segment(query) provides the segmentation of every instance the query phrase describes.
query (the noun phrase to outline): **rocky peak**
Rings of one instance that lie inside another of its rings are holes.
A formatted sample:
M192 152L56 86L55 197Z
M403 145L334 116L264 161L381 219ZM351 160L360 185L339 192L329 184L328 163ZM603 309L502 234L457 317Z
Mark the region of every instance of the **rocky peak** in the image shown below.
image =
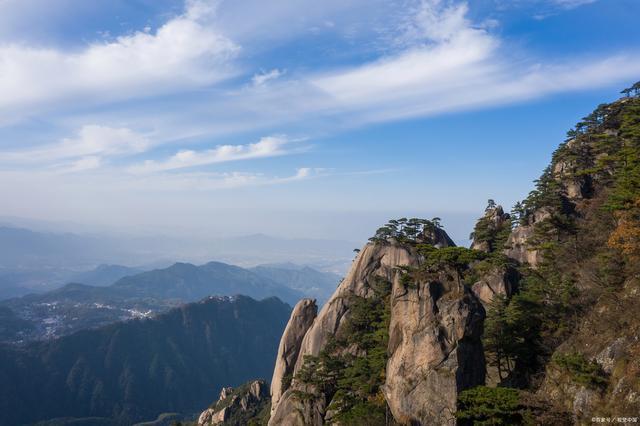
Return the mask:
M535 233L536 226L551 218L553 212L551 208L541 207L533 212L528 218L525 224L521 224L515 227L509 235L505 246L504 253L506 256L515 260L522 264L527 264L534 268L537 267L542 260L542 252L533 245L531 241Z
M220 393L218 401L220 401L224 400L233 393L233 388L231 387L223 387Z
M211 407L201 413L198 419L198 426L210 426L223 424L237 426L244 425L248 419L258 417L268 406L270 401L268 388L266 383L262 380L256 380L235 388L227 387L222 389L218 401Z
M478 220L470 237L472 240L471 249L479 250L488 253L501 250L511 229L511 216L503 211L502 205L497 205L490 199L488 205L483 216Z
M428 244L432 245L437 248L452 247L456 246L453 241L444 230L438 227L429 227L424 229L420 235L416 239L417 242L423 244Z
M435 418L438 422L453 421L457 394L460 390L484 382L485 371L482 345L480 341L484 310L476 296L449 271L409 283L404 275L406 270L418 268L423 259L416 249L416 244L427 244L436 247L455 247L446 232L438 227L430 227L408 243L403 235L395 238L379 238L363 247L345 278L308 328L302 339L289 388L275 386L274 400L271 409L270 425L320 425L330 422L338 422L344 395L323 385L301 378L301 374L314 375L314 369L309 369L309 359L345 360L348 369L352 359L361 358L363 363L371 363L371 348L349 338L349 334L359 333L353 322L361 324L364 306L386 310L388 316L384 352L388 353L388 361L383 366L385 381L380 383L380 398L384 400L396 420L426 425ZM287 329L305 329L295 325L298 316L292 316ZM281 346L290 346L292 337L285 332ZM387 285L388 291L380 295L379 284ZM369 326L379 317L366 319ZM322 374L327 371L324 366L316 368ZM285 367L277 366L278 376Z

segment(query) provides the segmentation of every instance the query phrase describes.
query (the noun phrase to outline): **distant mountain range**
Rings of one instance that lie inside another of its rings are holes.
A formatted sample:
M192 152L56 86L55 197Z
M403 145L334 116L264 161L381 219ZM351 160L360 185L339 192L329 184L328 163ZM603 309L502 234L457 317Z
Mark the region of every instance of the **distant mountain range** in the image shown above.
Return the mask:
M129 298L150 298L168 300L194 301L210 295L232 295L241 294L260 299L271 296L276 296L289 303L294 304L301 298L303 294L247 269L219 262L210 262L201 266L197 266L187 263L177 263L168 268L155 270L124 278L107 288L109 293Z
M185 303L196 301L209 296L224 296L245 295L258 299L277 296L293 306L304 294L266 276L267 270L276 275L276 270L261 269L262 274L235 266L217 262L210 262L200 266L184 263L177 263L167 268L144 272L121 278L111 285L99 287L73 283L43 294L32 294L19 298L0 301L0 307L4 308L7 320L0 324L0 341L17 342L46 339L69 334L87 328L93 328L119 321L152 316ZM110 267L106 270L123 273L128 269ZM321 274L316 272L310 276Z
M46 342L36 342L20 347L0 345L0 424L14 425L61 417L92 418L94 423L127 425L140 421L153 419L162 412L198 412L215 398L223 386L238 385L254 377L267 377L271 375L279 339L290 313L290 306L274 298L258 301L242 296L232 298L218 297L180 307L151 319L136 320L84 331Z
M124 277L138 274L146 271L142 268L138 267L136 268L119 265L103 264L94 269L76 274L69 281L74 282L81 283L92 286L106 286L111 284Z
M267 263L292 262L308 265L314 269L342 274L349 267L352 256L352 249L360 244L337 240L290 239L258 234L228 238L148 236L141 237L94 234L80 234L30 230L14 226L5 221L0 221L0 300L32 293L42 293L72 282L101 286L109 285L124 276L170 264L170 260L178 259L191 263L203 263L211 259L246 267Z

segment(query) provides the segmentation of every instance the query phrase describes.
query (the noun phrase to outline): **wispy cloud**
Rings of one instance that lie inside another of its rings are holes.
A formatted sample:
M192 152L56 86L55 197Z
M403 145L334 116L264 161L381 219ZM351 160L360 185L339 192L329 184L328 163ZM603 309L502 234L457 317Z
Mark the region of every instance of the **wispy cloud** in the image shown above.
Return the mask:
M96 169L100 167L102 163L101 157L96 156L87 156L74 161L68 166L63 166L60 170L60 172L65 173L73 173Z
M138 177L133 181L126 180L126 186L130 189L149 191L211 191L246 187L267 186L284 184L325 176L324 169L303 167L297 169L294 174L287 176L272 176L261 173L243 172L238 171L225 173L207 172L195 173L161 174L149 175Z
M257 74L252 77L252 83L256 86L261 86L272 80L277 79L282 76L285 72L278 69L272 69L271 71L265 72L261 72Z
M486 29L474 25L467 17L468 9L466 4L439 0L422 0L404 21L397 37L402 48L377 60L355 66L308 76L308 80L324 97L316 95L317 103L302 102L291 110L316 109L315 113L322 112L345 117L351 123L377 122L512 103L557 93L595 87L632 78L640 73L640 56L631 52L601 57L568 58L563 62L538 62L517 60L510 55L504 42Z
M567 9L572 9L581 6L589 4L594 3L599 0L551 0L551 2L557 5Z
M567 56L562 60L548 60L523 54L484 24L478 25L469 18L468 7L465 2L441 0L415 0L410 2L403 17L390 19L394 23L385 53L374 59L349 66L312 69L293 73L262 72L254 75L256 84L206 98L192 106L204 117L211 117L210 122L203 126L203 132L247 130L247 117L251 117L250 125L254 130L263 127L294 125L330 127L338 131L342 126L357 126L369 123L428 116L509 104L576 90L591 89L632 79L640 73L640 55L633 51ZM175 109L170 112L173 119L182 115ZM184 122L193 125L192 117L185 115Z
M258 142L244 145L221 145L211 149L202 151L184 150L177 153L164 161L148 160L141 164L135 165L129 168L129 171L133 173L151 173L172 170L189 168L226 162L278 156L289 154L295 151L292 149L288 149L292 141L284 136L269 136L261 138Z
M150 141L147 137L128 128L117 128L99 125L85 125L78 132L76 137L64 139L58 143L41 146L35 148L17 151L0 153L0 162L13 162L17 164L42 163L53 163L63 160L75 159L76 164L86 167L90 164L97 166L101 157L107 157L129 155L144 152L150 147Z

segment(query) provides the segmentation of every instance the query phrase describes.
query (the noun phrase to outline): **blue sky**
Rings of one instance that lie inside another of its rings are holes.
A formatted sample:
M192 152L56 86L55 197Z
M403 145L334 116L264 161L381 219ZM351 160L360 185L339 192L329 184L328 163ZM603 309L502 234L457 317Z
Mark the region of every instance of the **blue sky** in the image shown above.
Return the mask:
M295 237L363 239L390 216L439 216L455 239L463 242L489 197L509 207L525 196L569 128L598 104L616 98L620 89L640 79L640 3L634 0L326 0L321 2L238 0L0 0L0 195L3 200L0 215L64 221L121 231L171 234L228 235L259 232Z

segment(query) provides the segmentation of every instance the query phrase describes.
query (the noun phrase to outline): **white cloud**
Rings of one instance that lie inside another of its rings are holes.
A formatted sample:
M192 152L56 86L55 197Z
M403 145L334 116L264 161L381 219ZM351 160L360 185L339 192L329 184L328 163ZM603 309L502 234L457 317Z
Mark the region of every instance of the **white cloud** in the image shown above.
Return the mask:
M81 98L86 103L133 98L137 96L171 92L180 89L211 84L230 76L232 71L229 61L240 49L234 43L217 32L206 18L214 11L204 0L190 0L184 14L171 19L154 32L139 31L129 35L122 36L111 42L95 42L81 50L72 52L48 48L32 47L19 44L0 44L0 112L18 107L35 106L70 98Z
M199 91L196 98L162 100L162 104L124 106L107 114L112 114L110 121L122 121L135 116L137 126L152 129L165 140L195 137L201 139L227 135L239 131L280 128L289 125L299 126L304 133L331 128L423 116L502 105L554 94L615 84L634 78L640 67L640 57L633 52L567 57L563 60L548 61L527 55L494 33L485 24L477 25L468 18L466 3L446 0L410 0L407 14L400 18L391 16L389 20L394 26L386 54L375 59L358 65L332 69L327 67L288 73L275 69L255 75L252 84L225 91ZM201 159L205 152L187 151L184 155L186 164L193 158ZM177 155L167 166L183 164ZM162 167L163 162L151 162L150 167ZM599 73L588 71L597 68Z
M118 196L127 197L137 193L178 192L185 194L190 192L213 191L249 187L269 186L286 184L329 175L324 169L304 167L296 169L293 174L282 176L242 171L237 171L220 173L214 172L166 173L133 176L125 173L118 173L120 169L114 169L109 173L96 171L94 161L99 163L99 158L86 157L65 168L51 169L30 172L22 171L0 171L0 177L12 180L16 182L21 182L22 188L29 185L43 189L47 185L80 197L95 190L110 195L111 202L117 202ZM76 172L85 172L80 175L75 175Z
M277 79L282 76L285 72L278 69L274 69L267 72L263 72L256 74L252 77L252 83L256 86L261 86L272 80Z
M135 154L143 152L150 147L150 140L145 136L127 128L116 128L98 125L85 125L78 132L77 136L73 138L66 138L58 143L47 145L32 149L2 153L0 157L0 162L29 163L52 163L60 160L77 159L74 163L86 166L91 164L97 166L96 158Z
M272 157L288 154L291 151L284 148L292 142L288 139L281 136L270 136L261 138L258 142L244 145L221 145L209 150L200 151L184 150L163 161L148 160L141 164L130 167L129 171L133 173L150 173L173 170L233 161Z
M97 156L86 156L88 157L83 157L75 161L68 167L63 168L62 173L70 173L81 172L89 170L96 169L100 167L102 162L101 158Z
M453 38L459 38L463 32L471 32L481 35L481 31L472 29L466 17L468 11L468 7L466 3L454 3L444 0L421 0L411 11L401 29L402 31L400 38L407 42L415 43L432 42L438 43L450 41Z
M438 45L413 48L397 55L352 69L320 76L314 80L314 84L342 105L370 106L396 99L412 102L422 93L447 86L466 85L465 79L473 78L494 68L485 62L495 47L495 40L483 35L460 34L459 37Z

